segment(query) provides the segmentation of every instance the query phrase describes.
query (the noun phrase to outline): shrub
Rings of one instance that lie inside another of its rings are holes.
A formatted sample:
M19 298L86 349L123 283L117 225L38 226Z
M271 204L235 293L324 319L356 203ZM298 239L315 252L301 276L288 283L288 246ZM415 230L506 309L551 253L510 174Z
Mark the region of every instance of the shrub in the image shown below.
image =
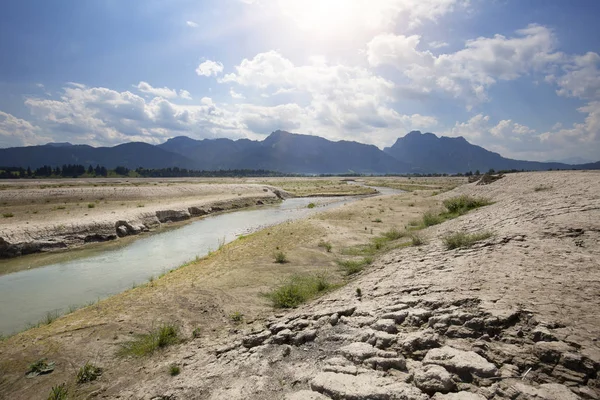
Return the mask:
M233 321L235 323L241 323L243 320L244 316L241 312L237 311L235 312L234 312L229 316L232 322Z
M291 277L285 282L264 295L269 300L275 308L294 308L319 294L324 292L331 288L332 286L324 275L317 274L315 275L295 275Z
M414 246L420 246L426 243L425 242L424 237L419 234L415 232L416 233L414 233L410 235L411 240L411 244Z
M345 271L346 275L352 275L357 273L363 270L365 266L366 266L372 263L372 259L368 257L358 260L338 260L337 262L340 267Z
M87 362L84 366L80 368L77 374L77 383L81 384L84 383L91 382L95 380L102 375L103 369Z
M393 241L402 238L405 234L401 231L396 228L393 228L383 233L382 236L383 237L389 241Z
M318 245L319 247L324 248L327 252L331 252L332 246L330 242L320 241Z
M66 400L68 397L68 390L65 383L55 386L53 386L48 397L48 400Z
M316 207L316 204L311 202L311 203L308 204L307 208L312 209Z
M359 298L363 297L362 296L362 292L361 288L356 288L356 296Z
M277 251L274 256L275 260L276 263L283 264L288 262L287 256L281 251Z
M462 215L471 210L491 204L490 200L483 198L478 198L465 195L458 196L448 199L443 202L444 205L450 213Z
M422 215L422 224L424 227L428 227L436 225L442 223L444 220L440 215L430 211L427 212Z
M171 364L169 368L169 374L172 376L176 376L180 374L181 370L181 369L178 365L174 364Z
M96 204L95 206L95 203L90 203L86 206L91 209L94 208L95 208Z
M443 239L444 244L448 250L459 248L465 248L470 247L477 242L487 239L494 235L490 232L484 232L472 234L469 234L465 232L457 232L446 235Z
M14 214L12 213L4 213L2 214L4 218L10 218L14 217Z
M132 340L123 344L119 352L119 355L124 356L130 355L139 357L151 354L157 350L178 343L179 341L177 328L174 325L166 324L161 326L157 329L147 334L142 334L138 335Z

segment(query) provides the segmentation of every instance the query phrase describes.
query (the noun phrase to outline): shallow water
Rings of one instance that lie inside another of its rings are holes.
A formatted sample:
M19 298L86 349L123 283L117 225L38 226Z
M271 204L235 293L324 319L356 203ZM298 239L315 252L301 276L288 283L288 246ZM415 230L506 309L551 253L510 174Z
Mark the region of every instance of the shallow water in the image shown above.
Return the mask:
M204 256L221 245L235 240L239 235L253 232L265 227L300 218L356 200L355 196L339 198L296 198L286 200L279 204L263 206L257 209L240 211L211 216L190 223L175 229L142 237L125 245L76 253L72 258L66 253L59 262L0 276L0 334L8 334L25 328L30 324L41 320L49 312L65 312L70 306L86 304L124 291L136 283L143 283L153 276L157 276L199 256ZM393 194L401 191L377 187L381 194ZM316 208L310 209L306 206L311 202L317 204ZM22 263L32 262L24 257Z

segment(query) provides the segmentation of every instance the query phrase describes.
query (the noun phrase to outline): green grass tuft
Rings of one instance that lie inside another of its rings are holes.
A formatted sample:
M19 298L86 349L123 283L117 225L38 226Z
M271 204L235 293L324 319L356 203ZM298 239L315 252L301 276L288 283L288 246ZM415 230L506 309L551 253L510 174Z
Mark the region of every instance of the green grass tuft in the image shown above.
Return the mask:
M311 202L311 203L308 204L307 208L312 209L316 207L316 204Z
M477 242L487 239L493 236L493 233L489 232L482 232L473 234L469 234L465 232L456 232L447 235L442 239L447 249L450 250L460 248L467 248L472 246Z
M465 195L458 196L448 199L443 202L449 213L462 215L466 213L471 210L492 204L488 199L469 196Z
M95 203L90 203L86 206L91 209L94 208L95 208L96 204L95 206Z
M324 248L327 252L331 252L332 248L332 246L330 242L322 241L320 241L318 245L319 247Z
M172 376L176 376L180 374L181 370L180 366L179 366L175 364L171 364L169 368L169 374Z
M237 324L243 322L244 316L242 312L237 311L232 313L231 313L229 317L231 321L232 321Z
M65 383L55 386L53 386L48 397L48 400L66 400L68 397L68 390Z
M303 275L295 275L291 277L285 282L264 295L269 300L275 308L293 308L332 288L332 285L324 275L318 274L307 274Z
M286 254L281 251L277 251L274 256L275 260L276 263L283 264L288 262L288 260Z
M338 260L337 263L347 275L352 275L362 271L366 266L371 264L373 260L370 257L366 257L359 260Z
M133 356L140 357L149 355L159 349L164 348L179 342L178 331L176 326L170 324L166 324L161 326L157 329L147 334L136 335L134 339L121 345L121 348L117 355L124 356Z
M5 218L10 218L14 217L14 214L12 213L4 213L1 215Z
M412 246L420 246L425 244L425 240L423 236L416 232L415 232L410 235L411 241Z
M94 381L95 380L102 375L103 369L88 362L84 366L80 368L77 374L77 383L81 384Z

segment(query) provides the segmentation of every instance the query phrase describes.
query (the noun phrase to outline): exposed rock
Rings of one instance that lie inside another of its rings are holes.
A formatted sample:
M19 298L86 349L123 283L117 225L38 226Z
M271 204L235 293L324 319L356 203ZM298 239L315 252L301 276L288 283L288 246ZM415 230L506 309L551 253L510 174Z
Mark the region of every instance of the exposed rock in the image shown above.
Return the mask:
M387 313L382 316L383 319L390 319L394 320L396 324L402 324L407 316L408 315L408 311L404 310L400 311L396 311Z
M543 341L547 342L556 341L558 340L554 334L550 332L550 330L544 326L538 326L532 331L533 339L536 342Z
M473 351L463 351L445 345L444 347L430 350L423 360L423 364L435 364L440 365L452 372L460 374L470 374L482 377L489 377L497 375L497 368L491 363Z
M438 365L427 365L422 368L415 371L413 379L416 387L429 394L432 394L436 392L446 393L454 390L455 384L450 373L444 368Z
M371 345L364 343L360 342L356 342L346 346L339 349L340 354L341 354L350 360L357 362L361 362L366 359L375 356L377 353L377 349Z
M293 333L292 331L288 329L284 329L284 330L279 331L276 335L272 336L273 343L278 344L285 344L290 342L290 338L292 337Z
M364 364L368 365L370 368L380 370L386 371L390 369L402 370L406 370L406 360L402 357L393 357L389 358L383 357L372 357L364 361Z
M550 342L540 341L535 344L533 349L534 353L542 362L554 364L558 363L563 353L567 352L571 352L575 350L574 348L565 343L561 341L556 341Z
M380 331L386 332L392 334L397 332L397 328L393 319L380 319L375 322L375 323L371 325L371 328L375 330Z
M267 339L271 336L271 332L267 330L246 337L242 339L242 345L247 348L250 348L255 347L260 345Z
M317 335L317 331L315 330L305 330L296 334L291 340L293 345L299 346L308 342L314 341Z
M440 345L439 340L439 335L430 329L428 329L421 331L417 331L407 335L401 343L403 350L408 353L412 353L421 350L429 349L441 346Z
M430 399L435 400L487 400L484 396L477 394L464 391L456 393L451 393L445 394L437 393Z
M412 385L401 383L397 383L389 379L379 377L372 375L362 375L354 376L329 372L325 372L317 375L311 382L311 389L315 390L334 399L357 400L427 400L428 396L424 394Z
M156 216L161 223L170 222L174 222L186 220L191 218L190 212L187 210L161 210L156 212Z
M284 398L284 400L330 400L330 398L319 393L314 391L307 390L303 390L298 392L287 394Z

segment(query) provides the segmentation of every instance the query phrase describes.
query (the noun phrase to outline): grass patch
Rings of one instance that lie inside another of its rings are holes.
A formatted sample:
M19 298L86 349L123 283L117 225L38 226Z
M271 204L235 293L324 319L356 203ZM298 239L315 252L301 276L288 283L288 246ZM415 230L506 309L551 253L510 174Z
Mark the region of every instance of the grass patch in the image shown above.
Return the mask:
M316 204L311 202L311 203L308 204L307 208L312 209L316 207Z
M488 199L463 195L444 200L443 204L450 213L462 215L466 213L471 210L492 204Z
M331 252L332 248L332 246L330 242L322 241L320 241L318 245L318 247L323 248L328 252Z
M402 238L406 234L396 228L392 228L381 235L382 238L384 238L389 241L393 241Z
M275 260L276 263L283 264L289 262L287 258L286 254L281 251L277 251L274 256Z
M365 267L373 262L372 258L366 257L359 260L338 260L337 263L347 275L352 275L362 271Z
M444 244L446 247L446 249L450 250L460 248L467 248L472 246L477 242L487 239L494 235L490 232L482 232L473 234L469 234L465 232L456 232L446 235L443 239Z
M14 217L14 214L12 213L4 213L1 215L5 218L10 218Z
M77 374L77 384L81 384L94 381L101 376L103 371L100 367L96 366L91 363L87 362L84 366L80 368Z
M229 317L231 321L237 324L243 322L244 317L243 313L242 313L238 311L231 313Z
M169 368L169 374L172 376L176 376L180 374L181 370L181 369L178 365L174 364L171 364Z
M536 186L534 189L535 192L546 191L550 190L554 187L550 185L538 185L540 186Z
M307 301L328 290L333 286L323 274L305 274L303 275L294 275L282 284L263 295L272 302L274 308L294 308Z
M68 397L68 390L65 383L55 386L53 386L48 397L48 400L66 400Z
M87 207L91 209L95 208L96 204L95 206L95 203L88 203Z
M382 223L382 220L379 218L376 219L371 222L378 223Z
M425 244L425 240L423 236L416 232L415 232L410 235L411 241L412 246L420 246Z
M428 227L436 225L441 223L445 221L447 219L442 216L442 214L435 213L431 211L428 211L423 214L422 219L422 226L424 227Z
M200 327L196 327L193 331L192 333L192 337L194 338L198 338L201 337L201 329Z
M31 378L44 374L48 374L54 371L55 367L55 362L49 362L44 358L29 365L28 370L26 373L26 377Z
M138 335L132 340L123 344L122 345L118 355L123 356L133 356L140 357L149 355L155 352L156 350L170 346L179 342L178 331L177 327L170 324L166 324L161 326L157 329L147 334L142 334Z

